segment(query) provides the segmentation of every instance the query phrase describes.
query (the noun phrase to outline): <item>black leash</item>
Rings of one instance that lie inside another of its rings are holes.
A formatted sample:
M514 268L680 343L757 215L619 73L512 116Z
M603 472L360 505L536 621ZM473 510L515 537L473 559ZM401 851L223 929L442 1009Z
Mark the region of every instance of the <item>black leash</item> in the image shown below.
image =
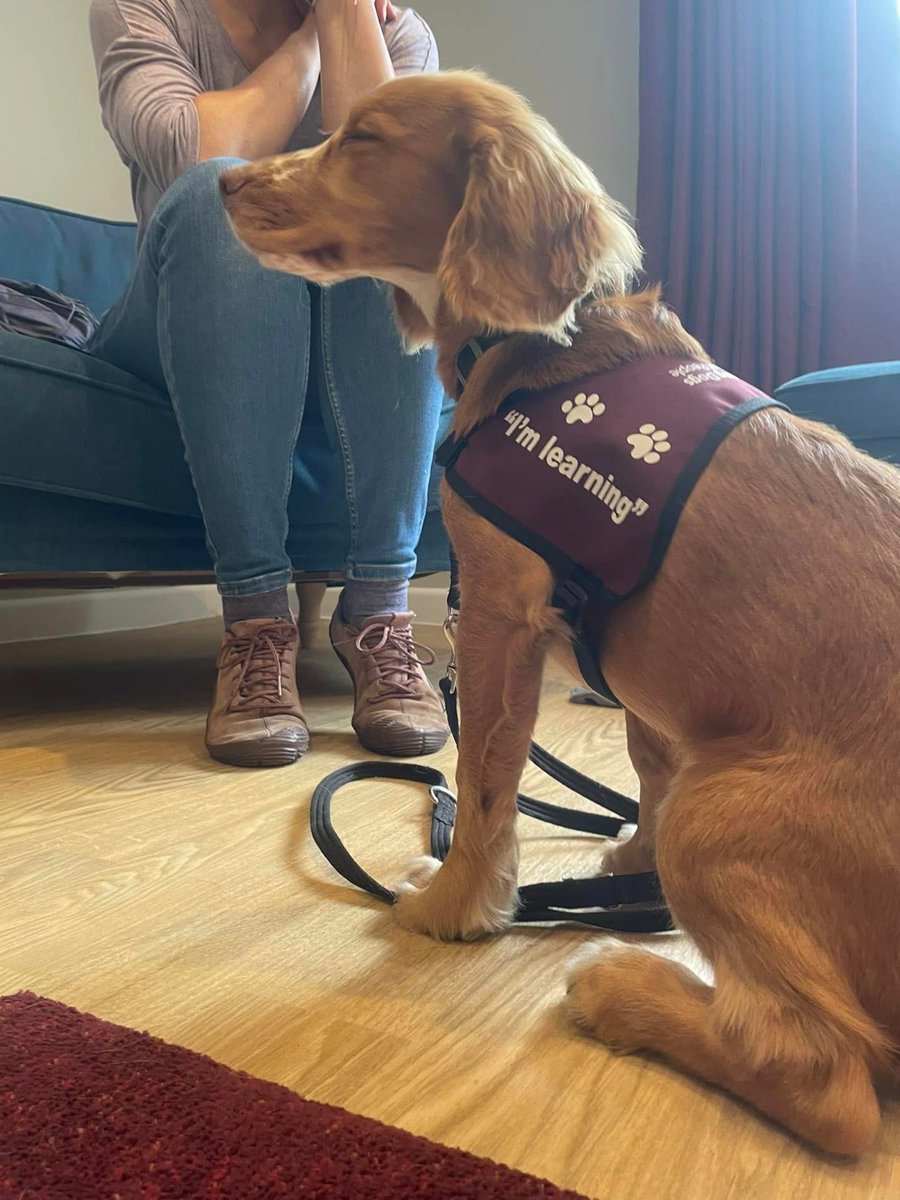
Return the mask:
M331 802L337 790L349 784L375 778L384 778L415 782L429 787L433 805L431 828L431 856L441 861L445 859L450 847L455 819L456 804L444 775L435 769L415 764L391 763L377 761L349 765L332 773L320 782L313 795L310 813L311 830L314 841L333 867L350 883L389 903L395 903L396 895L362 869L349 853L335 831L331 819Z
M625 875L608 875L527 885L519 889L519 905L514 919L519 923L549 923L572 922L601 929L624 932L659 932L674 928L654 872ZM351 884L388 903L394 904L397 895L367 873L351 856L333 827L331 811L333 797L342 787L370 779L395 779L428 786L432 806L430 855L443 862L450 848L457 804L441 771L421 765L378 761L350 765L331 774L318 784L311 800L310 821L312 837L326 859ZM615 838L623 824L637 820L637 802L588 778L534 744L530 752L531 761L556 781L595 804L620 814L620 818L557 806L520 794L517 802L519 812L543 822L574 831ZM458 732L455 693L447 676L440 683L455 740Z

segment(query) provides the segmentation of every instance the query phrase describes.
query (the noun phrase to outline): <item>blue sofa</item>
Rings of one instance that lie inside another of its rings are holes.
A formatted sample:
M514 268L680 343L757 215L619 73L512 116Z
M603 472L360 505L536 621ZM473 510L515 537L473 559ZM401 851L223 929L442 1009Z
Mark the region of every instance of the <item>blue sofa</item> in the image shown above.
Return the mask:
M69 348L0 330L0 580L8 584L43 575L41 582L87 583L134 582L211 578L211 563L175 417L167 398L127 373ZM130 275L135 253L135 225L94 219L12 199L0 199L0 276L39 283L86 302L95 313L102 313L120 296ZM297 572L320 579L337 578L344 562L347 533L341 462L316 398L311 396L295 456L288 549ZM448 569L447 541L440 520L436 471L431 483L427 518L418 550L419 569L422 574ZM444 422L449 424L451 403L448 399Z
M900 360L817 371L795 378L776 389L775 396L797 414L832 426L840 430L862 450L874 457L900 465ZM898 352L900 352L900 327L898 327Z
M0 583L49 582L140 582L212 577L199 513L173 412L166 398L128 374L64 347L0 331ZM131 224L97 220L15 200L0 199L0 276L38 282L84 301L99 314L122 293L134 260L135 228ZM296 571L321 579L337 578L345 558L346 529L341 463L316 402L308 404L294 464L289 549ZM786 383L776 394L795 411L839 427L863 449L880 458L900 463L900 361L819 372ZM432 478L428 513L418 552L421 573L447 569L447 544L439 516L436 471ZM443 420L450 422L450 401Z

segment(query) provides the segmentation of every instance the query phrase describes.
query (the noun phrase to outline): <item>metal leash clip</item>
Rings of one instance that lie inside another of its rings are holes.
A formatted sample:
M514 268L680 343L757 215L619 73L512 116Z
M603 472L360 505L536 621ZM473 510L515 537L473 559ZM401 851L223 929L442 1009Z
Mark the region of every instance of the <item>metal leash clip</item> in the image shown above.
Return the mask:
M459 610L451 607L448 611L448 615L443 624L443 631L450 648L450 655L446 670L446 677L449 683L451 693L455 693L457 689L456 633L459 616Z

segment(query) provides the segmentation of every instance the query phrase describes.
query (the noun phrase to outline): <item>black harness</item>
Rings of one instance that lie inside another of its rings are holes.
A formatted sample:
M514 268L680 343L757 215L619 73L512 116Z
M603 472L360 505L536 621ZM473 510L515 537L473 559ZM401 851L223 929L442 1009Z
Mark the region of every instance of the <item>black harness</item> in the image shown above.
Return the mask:
M655 871L635 874L595 876L528 885L519 889L516 923L573 923L612 931L648 933L672 930L673 924ZM331 818L332 802L337 791L350 784L377 778L414 782L427 786L432 806L430 855L443 862L450 848L457 804L443 773L424 765L381 762L356 763L334 772L318 783L311 800L310 821L312 837L327 860L348 882L389 904L396 903L397 895L370 875L351 856L334 829ZM516 801L519 813L565 829L615 839L624 825L638 822L639 803L583 775L533 742L529 755L530 761L552 779L607 812L597 813L550 804L519 793ZM611 696L583 637L587 592L572 580L559 583L552 600L572 627L579 650L579 666L590 686L605 696ZM454 640L459 611L459 592L456 562L451 551L451 583L445 628L451 648L450 662L440 686L453 739L459 741ZM478 358L503 338L470 340L457 357L457 375L462 390Z

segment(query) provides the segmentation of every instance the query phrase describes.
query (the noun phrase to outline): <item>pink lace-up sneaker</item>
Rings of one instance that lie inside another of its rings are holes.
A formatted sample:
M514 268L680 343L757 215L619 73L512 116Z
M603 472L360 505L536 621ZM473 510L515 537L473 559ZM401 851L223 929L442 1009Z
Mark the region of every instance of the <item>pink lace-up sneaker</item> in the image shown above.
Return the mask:
M309 747L309 735L297 688L296 669L299 635L294 621L266 618L238 621L226 630L218 659L218 679L206 729L206 747L212 758L231 765L251 767L271 767L287 765L299 759Z
M413 613L382 614L367 619L360 630L344 624L338 612L333 617L330 630L332 645L353 680L355 693L353 727L363 746L375 753L392 756L410 757L434 753L443 747L449 735L449 730L440 700L425 675L423 667L434 663L434 653L413 641L411 626Z

